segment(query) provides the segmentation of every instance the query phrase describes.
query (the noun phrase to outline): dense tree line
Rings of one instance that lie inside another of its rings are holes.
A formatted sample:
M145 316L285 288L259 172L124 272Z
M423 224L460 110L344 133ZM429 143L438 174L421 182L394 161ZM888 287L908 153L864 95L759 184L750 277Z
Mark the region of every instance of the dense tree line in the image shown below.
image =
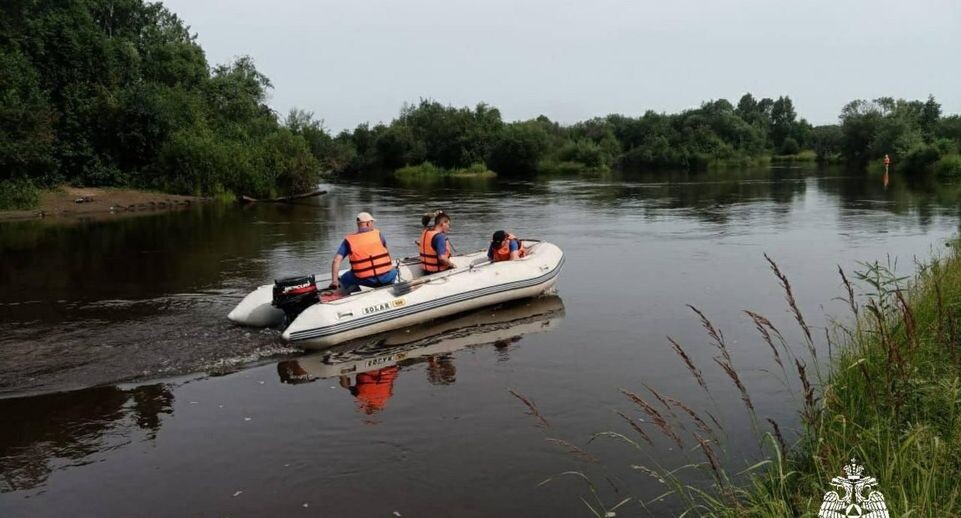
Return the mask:
M921 173L933 170L941 174L954 175L961 174L961 159L958 155L961 144L961 118L957 115L942 117L941 107L931 96L925 101L909 101L884 97L872 101L856 100L846 105L842 110L839 143L845 157L852 163L863 164L889 153L896 166L910 173Z
M888 154L903 171L961 174L961 120L957 115L944 117L936 100L909 101L886 98L848 103L841 112L839 125L813 126L798 116L790 97L760 98L745 93L735 105L724 99L705 102L700 107L672 114L649 111L637 117L614 114L564 126L543 116L527 121L505 122L497 108L482 103L472 108L447 106L427 99L404 107L390 124L367 124L333 135L308 112L293 110L282 122L265 102L271 83L246 56L213 68L183 22L161 5L137 0L7 0L0 5L0 189L0 203L20 186L49 186L64 182L87 185L127 185L206 195L229 193L258 196L309 190L324 170L350 176L404 168L431 172L492 170L505 176L585 170L674 168L697 170L713 164L750 164L775 156L849 162L859 166Z
M245 57L225 65L210 67L200 46L184 24L163 6L135 0L7 0L0 4L0 137L0 180L29 182L45 186L65 181L87 185L133 185L177 192L211 195L229 191L257 196L279 191L302 191L316 184L321 167L304 137L283 126L264 101L271 82Z
M577 171L615 167L626 169L674 168L696 170L715 164L749 164L772 156L790 159L814 159L826 162L844 161L859 167L888 153L905 172L916 173L941 168L941 172L959 174L957 153L961 144L961 123L958 116L942 117L939 104L931 97L926 102L885 99L852 102L843 109L838 125L813 126L798 115L789 96L757 99L749 93L743 95L735 106L725 99L706 102L699 107L671 115L649 111L637 118L614 114L564 126L543 116L527 121L503 122L497 109L481 103L473 109L452 107L428 100L403 107L399 116L389 124L363 125L335 136L322 135L326 154L319 157L333 171L355 174L427 163L430 171L463 169L480 163L501 174L526 174L538 172Z
M813 147L815 130L806 120L798 119L790 97L758 100L746 93L736 108L725 99L704 103L701 107L676 114L665 114L649 111L640 117L613 115L564 126L543 116L528 121L504 122L498 109L479 103L474 109L445 106L429 100L403 107L399 116L389 124L362 124L352 131L344 131L331 140L338 143L334 169L349 173L381 169L390 169L427 162L445 169L462 169L481 162L500 174L520 174L542 171L601 169L612 167L698 169L717 161L749 159L772 154L796 154L802 149Z

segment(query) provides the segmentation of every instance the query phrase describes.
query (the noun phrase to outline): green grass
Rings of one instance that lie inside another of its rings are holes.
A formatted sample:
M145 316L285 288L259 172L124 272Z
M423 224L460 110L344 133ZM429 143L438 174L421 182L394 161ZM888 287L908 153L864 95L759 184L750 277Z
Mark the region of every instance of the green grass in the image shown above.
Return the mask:
M412 166L406 166L395 171L394 175L401 178L438 177L448 176L453 177L481 177L485 178L498 176L496 173L488 169L486 165L482 163L476 163L466 168L457 169L451 170L436 166L430 162L426 162Z
M950 154L942 157L934 164L934 171L938 176L949 177L956 177L961 176L961 155L955 154Z
M38 187L28 180L7 180L5 181L0 181L0 210L22 210L35 208L39 204L41 191Z
M671 500L683 510L681 516L742 517L816 517L826 491L832 490L831 481L853 457L865 470L865 474L877 478L891 516L931 517L961 516L961 380L961 259L956 248L923 266L915 278L896 277L890 269L876 263L863 265L852 281L839 269L843 289L841 298L852 311L851 325L834 327L833 338L819 348L820 330L810 327L798 308L788 278L770 258L768 263L785 293L788 308L801 331L801 344L788 344L779 330L760 314L747 313L777 365L772 371L801 389L796 396L800 418L799 439L787 445L778 423L758 414L735 366L722 332L698 310L692 307L706 331L725 376L737 387L764 455L751 466L731 472L722 461L725 432L716 421L703 418L705 412L663 395L645 385L646 392L622 390L634 407L634 417L619 413L631 426L627 432L604 431L592 437L618 440L632 449L629 467L656 480L662 490L659 496L647 502L626 498L614 506L628 506L631 513L663 514L663 500ZM648 451L657 435L687 452L685 465L671 468L659 465ZM580 498L588 513L607 517L613 508L601 499L593 482L584 472L570 471L563 474L584 479L590 494ZM699 368L676 341L670 340L676 354L705 392L714 400ZM533 416L541 416L533 403L527 402ZM568 452L591 454L566 446Z
M803 150L798 153L787 155L775 155L770 158L772 162L816 162L818 158L816 152L813 150Z
M910 285L875 263L857 275L862 285L868 286L872 296L859 305L852 289L843 296L857 316L853 325L839 330L844 339L833 345L835 354L823 378L818 377L810 392L802 391L802 438L784 453L777 447L770 448L771 456L757 465L742 485L724 484L727 477L717 476L713 492L700 495L679 482L679 492L686 493L695 514L717 516L815 516L831 478L840 474L848 459L854 458L879 480L891 516L961 516L961 396L961 260L953 253L924 267Z

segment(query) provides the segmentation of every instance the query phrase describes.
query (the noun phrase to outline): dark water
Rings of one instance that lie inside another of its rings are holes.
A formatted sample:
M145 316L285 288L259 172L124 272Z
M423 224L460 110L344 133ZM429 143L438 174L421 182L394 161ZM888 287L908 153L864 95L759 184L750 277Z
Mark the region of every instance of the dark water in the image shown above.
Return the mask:
M572 469L591 477L605 503L655 497L664 489L630 464L675 466L702 461L687 439L684 452L649 428L655 444L638 450L605 438L586 444L595 431L633 433L616 412L639 416L619 387L647 395L645 384L718 418L725 463L739 469L757 460L757 440L736 389L711 360L716 353L687 304L698 306L722 329L761 422L774 417L791 439L797 406L766 346L758 339L741 309L764 312L792 341L799 336L762 254L766 252L785 270L822 348L826 315L844 317L836 266L857 270L859 261L892 261L902 274L914 271L913 260L937 254L959 227L958 186L913 184L896 176L886 190L876 177L830 171L775 169L769 171L576 178L529 182L455 180L430 184L382 183L334 185L330 195L296 207L219 207L104 222L0 223L0 516L119 515L230 516L298 513L307 516L542 516L584 515L578 495L592 498L582 481L568 475L539 487L538 482ZM326 271L333 250L360 210L372 210L397 256L413 254L420 213L440 206L454 215L452 239L460 250L480 249L497 228L556 242L568 256L555 297L492 308L377 338L384 344L304 356L279 342L277 332L234 328L224 317L248 290L283 274ZM668 345L668 334L682 344L703 373L714 399L706 396ZM549 438L569 441L598 458L595 464ZM511 390L533 401L549 425L541 424ZM672 512L669 505L651 504L653 514ZM618 515L642 512L633 502ZM362 376L348 371L350 366L365 365Z

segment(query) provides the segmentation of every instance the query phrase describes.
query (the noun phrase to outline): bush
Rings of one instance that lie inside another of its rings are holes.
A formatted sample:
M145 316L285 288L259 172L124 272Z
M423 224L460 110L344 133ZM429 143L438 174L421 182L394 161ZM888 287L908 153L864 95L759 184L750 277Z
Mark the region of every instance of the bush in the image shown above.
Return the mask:
M277 186L281 194L289 195L307 192L313 190L318 185L320 178L320 164L311 152L306 141L301 136L295 135L284 128L266 137L261 145L258 160L262 174L266 176L265 180Z
M21 179L0 181L0 210L30 209L38 205L40 198L40 190L29 180Z
M212 132L200 130L189 130L176 133L161 149L157 162L152 169L152 186L180 194L210 195L221 194L226 188L236 193L260 197L269 195L273 186L271 180L257 172L250 159L251 152L250 147L232 141L218 139Z
M535 122L508 124L493 146L487 162L494 171L505 174L530 174L536 172L538 164L546 152L549 146L547 133L539 123Z
M570 142L564 145L558 153L558 157L561 162L575 162L587 167L600 167L605 166L609 159L599 145L590 140L583 139L575 142Z
M936 145L930 144L923 144L910 150L904 157L902 161L899 165L899 169L905 172L912 173L921 173L926 171L941 158L941 154L940 150Z
M780 148L780 154L785 155L797 155L800 151L800 147L797 141L792 137L788 137L784 139L784 140Z
M424 162L414 166L407 166L396 170L394 174L398 176L440 176L448 173L447 171L434 165L430 162Z
M953 176L951 177L961 176L961 155L951 154L940 158L934 165L934 172L940 176Z
M474 163L468 167L456 170L450 174L462 176L496 176L496 173L492 171L483 163Z

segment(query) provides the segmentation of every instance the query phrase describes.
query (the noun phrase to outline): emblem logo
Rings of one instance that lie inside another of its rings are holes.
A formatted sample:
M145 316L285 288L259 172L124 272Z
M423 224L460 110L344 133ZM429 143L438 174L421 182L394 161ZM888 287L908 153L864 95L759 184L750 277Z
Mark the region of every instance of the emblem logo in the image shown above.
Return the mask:
M861 477L864 469L853 460L842 469L845 473L844 477L838 476L833 478L830 483L834 488L845 491L843 497L839 495L837 491L828 491L825 495L818 514L818 518L890 518L882 493L872 490L866 498L862 492L873 488L879 483L872 477Z

